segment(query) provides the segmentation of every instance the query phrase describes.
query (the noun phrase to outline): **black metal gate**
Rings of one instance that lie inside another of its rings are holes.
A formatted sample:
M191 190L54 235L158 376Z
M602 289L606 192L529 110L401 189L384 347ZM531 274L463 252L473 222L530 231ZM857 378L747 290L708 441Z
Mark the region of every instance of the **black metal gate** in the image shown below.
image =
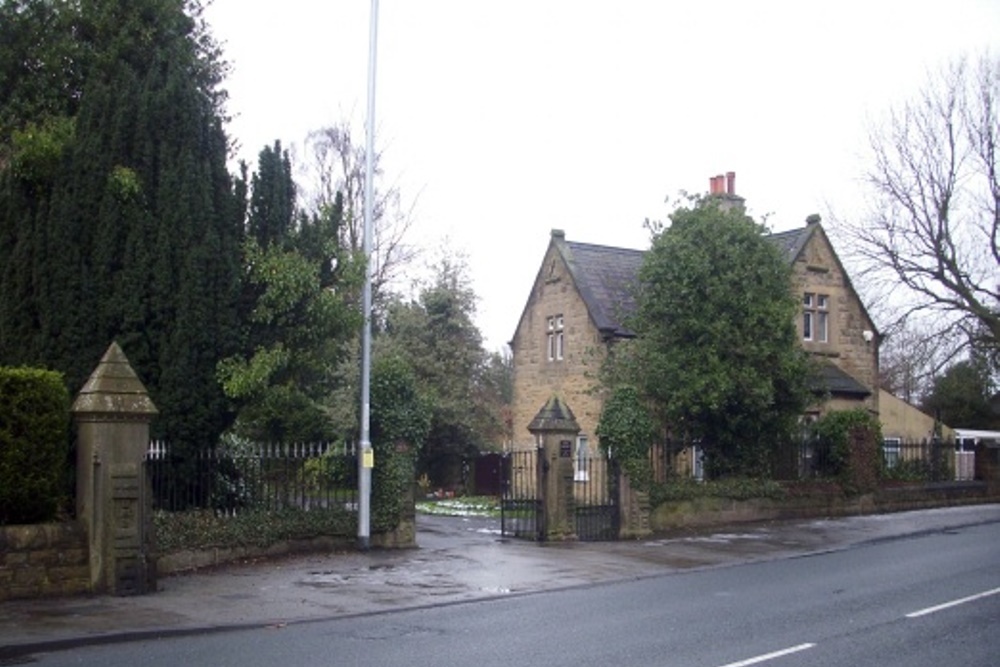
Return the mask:
M502 461L501 536L544 541L546 534L546 523L544 493L549 472L541 450L530 450L505 453ZM571 505L577 539L583 541L608 541L618 539L620 527L619 492L619 468L616 461L607 456L579 458L574 461L573 500Z
M529 450L504 453L501 467L501 536L537 540L543 540L545 532L541 491L544 481L541 476L544 469L541 450Z
M619 466L612 457L602 456L576 460L574 476L575 528L578 539L582 541L612 541L618 539L620 527L619 494Z

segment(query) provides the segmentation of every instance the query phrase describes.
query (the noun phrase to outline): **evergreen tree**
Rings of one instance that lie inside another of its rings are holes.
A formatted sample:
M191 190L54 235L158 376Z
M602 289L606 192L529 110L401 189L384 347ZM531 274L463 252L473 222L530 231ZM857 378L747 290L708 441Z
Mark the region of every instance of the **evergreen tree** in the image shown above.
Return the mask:
M397 354L407 360L414 370L422 391L432 402L432 421L418 464L421 472L427 473L434 483L441 486L457 486L461 481L461 464L464 458L474 454L481 448L492 448L501 443L506 431L503 410L496 406L504 389L502 380L492 387L488 355L483 351L481 334L474 324L475 298L462 263L446 258L435 267L436 273L431 283L422 289L418 301L406 302L398 300L390 304L385 331L377 341L377 354Z
M275 141L273 148L267 146L259 153L257 171L253 176L248 225L250 234L261 247L265 248L274 243L280 243L286 239L291 231L294 220L295 200L295 190L290 160L286 151L282 150L280 141Z
M1000 425L990 403L992 392L992 385L988 366L982 357L973 356L972 360L965 360L952 365L941 375L934 380L932 391L925 399L922 405L922 410L935 417L943 423L954 428L977 429L993 429Z
M50 7L61 22L75 26L67 34L79 59L53 74L44 89L14 109L49 110L65 89L80 91L78 104L55 105L60 113L71 113L69 124L57 116L14 119L21 142L3 141L12 148L8 161L0 160L0 237L11 243L8 256L17 259L0 276L0 357L6 363L33 363L61 370L75 393L112 340L119 340L160 410L153 432L186 447L210 445L229 420L223 395L215 379L216 362L236 349L241 237L240 205L226 166L228 140L223 130L223 92L217 88L224 71L217 48L205 29L198 3L181 0L91 0L80 4L25 0L22 4L39 10L22 16L48 16L41 8ZM29 59L31 51L17 54L12 59ZM26 296L23 307L11 306Z
M636 317L630 323L638 338L612 360L625 366L617 371L637 384L673 437L701 441L714 474L766 474L771 446L785 442L811 398L808 388L811 367L797 339L793 319L798 307L791 288L791 270L774 245L764 238L765 229L739 209L724 210L714 199L697 199L670 214L671 225L657 234L641 268Z
M362 321L352 299L363 277L361 267L339 243L343 210L341 199L314 217L296 216L290 160L276 141L274 148L266 147L259 155L259 171L254 173L243 258L245 276L241 304L242 339L239 352L220 361L217 375L239 411L235 430L243 437L258 440L328 440L338 435L327 405L335 383L333 369L345 351L344 342L353 339Z

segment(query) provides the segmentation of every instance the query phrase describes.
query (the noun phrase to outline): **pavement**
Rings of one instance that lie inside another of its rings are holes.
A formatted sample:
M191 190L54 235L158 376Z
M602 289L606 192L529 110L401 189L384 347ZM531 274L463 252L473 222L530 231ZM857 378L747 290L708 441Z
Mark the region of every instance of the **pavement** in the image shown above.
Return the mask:
M761 523L707 531L679 531L669 535L630 542L541 544L500 538L498 520L473 517L418 516L418 548L392 551L353 551L244 562L161 578L156 594L132 597L93 596L0 602L0 665L18 664L33 653L67 649L79 646L265 626L280 627L290 624L542 592L550 590L681 573L685 571L800 556L852 548L871 542L957 529L965 526L1000 522L1000 504L993 504L837 519Z

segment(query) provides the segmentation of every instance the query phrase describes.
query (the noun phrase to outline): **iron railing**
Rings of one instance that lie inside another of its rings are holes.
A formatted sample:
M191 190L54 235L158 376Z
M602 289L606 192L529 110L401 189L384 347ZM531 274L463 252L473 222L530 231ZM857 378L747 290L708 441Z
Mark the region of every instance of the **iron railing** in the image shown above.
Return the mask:
M249 510L279 510L293 508L304 510L338 508L357 511L357 453L353 445L325 443L243 443L237 446L220 446L206 450L187 452L161 441L152 441L146 454L145 464L151 485L153 509L167 511L210 510L219 515L235 514Z
M929 439L915 441L887 438L881 448L884 475L889 478L931 482L972 479L974 468L973 452L961 452L953 440ZM833 478L838 475L843 464L838 458L830 442L815 438L805 438L800 441L773 448L772 477L778 480L799 480ZM699 479L704 475L703 452L699 447L677 442L655 443L650 450L650 459L655 483L663 483L674 477L694 477Z

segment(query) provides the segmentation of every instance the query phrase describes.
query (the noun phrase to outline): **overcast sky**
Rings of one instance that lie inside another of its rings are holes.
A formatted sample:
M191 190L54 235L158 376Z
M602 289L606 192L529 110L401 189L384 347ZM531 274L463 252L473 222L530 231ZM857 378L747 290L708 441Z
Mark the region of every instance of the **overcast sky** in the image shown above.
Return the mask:
M498 349L512 337L553 228L564 229L568 240L638 248L648 247L644 218L664 219L677 191L707 192L709 176L735 170L737 190L755 218L766 214L774 231L798 227L811 212L847 214L858 207L859 176L865 164L866 132L890 106L915 93L931 72L962 55L978 56L996 47L1000 29L1000 3L995 0L788 2L617 0L381 0L379 8L376 121L387 177L415 207L411 242L433 250L444 242L467 256L479 305L477 321L489 349ZM349 119L364 138L370 3L363 0L215 0L206 14L234 69L226 85L234 118L229 128L248 162L275 139L300 150L308 131Z

